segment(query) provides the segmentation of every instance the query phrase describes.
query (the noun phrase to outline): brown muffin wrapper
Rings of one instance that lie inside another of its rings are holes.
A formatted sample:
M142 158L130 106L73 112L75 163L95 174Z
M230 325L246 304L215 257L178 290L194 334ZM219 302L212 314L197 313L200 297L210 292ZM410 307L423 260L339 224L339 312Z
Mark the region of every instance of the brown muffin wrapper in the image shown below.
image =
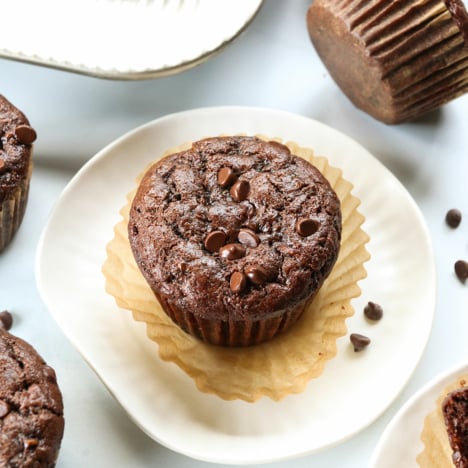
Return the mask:
M391 2L382 0L363 2L359 0L345 1L316 0L317 2L331 4L333 9L346 25L354 36L358 37L371 60L380 66L383 93L388 93L392 103L393 123L410 120L437 108L468 91L468 48L465 37L445 4L444 0L420 0L408 2Z
M417 462L421 468L453 468L452 455L452 450L450 446L442 410L442 404L446 396L454 390L468 386L468 375L459 376L453 383L444 388L437 400L435 409L426 416L421 436L421 440L424 446L423 450L417 457Z
M360 201L351 194L352 185L342 178L341 171L330 166L325 158L315 157L310 150L301 148L293 143L286 143L293 153L309 160L322 172L332 185L341 201L343 227L340 254L332 272L311 302L304 304L304 314L300 308L294 313L302 316L289 330L267 342L245 348L238 347L234 348L210 345L186 333L172 321L164 311L140 272L133 257L127 234L129 208L136 189L128 195L128 203L120 210L123 218L114 228L114 239L107 245L107 258L102 269L106 280L106 291L114 297L119 307L132 311L133 319L146 323L148 337L159 345L159 356L164 360L174 362L192 378L200 391L214 394L226 400L242 399L251 403L265 396L277 401L292 393L303 392L309 380L321 374L327 361L333 358L337 353L336 340L347 332L345 320L354 313L350 300L360 295L359 281L367 276L363 265L370 257L365 247L369 239L367 235L361 228L364 218L357 210ZM166 155L188 148L189 144L169 150Z
M29 164L28 172L26 177L3 202L0 206L0 252L8 245L18 230L24 216L27 204L29 191L30 181L32 173L33 164L32 159Z
M310 301L303 301L284 313L264 319L247 323L238 321L208 320L200 317L196 314L180 310L174 307L161 296L155 295L168 316L185 331L199 338L208 343L219 343L219 337L222 337L224 345L247 346L270 340L280 333L282 333L294 325L305 310Z

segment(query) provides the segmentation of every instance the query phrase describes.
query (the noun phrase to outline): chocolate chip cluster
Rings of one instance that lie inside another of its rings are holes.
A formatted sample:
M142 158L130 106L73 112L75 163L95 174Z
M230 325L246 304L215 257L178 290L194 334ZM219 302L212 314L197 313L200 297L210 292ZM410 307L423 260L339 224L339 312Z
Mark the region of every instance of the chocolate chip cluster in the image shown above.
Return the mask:
M214 254L218 253L220 257L229 260L234 260L242 258L247 254L247 248L253 249L257 247L261 242L259 235L252 229L246 227L240 229L237 235L237 242L226 243L228 236L224 231L218 229L207 234L203 241L205 249ZM217 178L217 182L220 187L228 190L233 201L240 202L248 199L250 188L249 180L240 179L232 168L228 167L223 167L218 171ZM230 288L233 293L240 293L246 289L249 283L256 286L263 286L268 280L268 273L262 266L258 265L244 267L243 271L237 271L233 272L230 278ZM298 234L303 237L307 237L315 233L318 229L319 225L317 221L309 218L301 218L296 221L295 229Z

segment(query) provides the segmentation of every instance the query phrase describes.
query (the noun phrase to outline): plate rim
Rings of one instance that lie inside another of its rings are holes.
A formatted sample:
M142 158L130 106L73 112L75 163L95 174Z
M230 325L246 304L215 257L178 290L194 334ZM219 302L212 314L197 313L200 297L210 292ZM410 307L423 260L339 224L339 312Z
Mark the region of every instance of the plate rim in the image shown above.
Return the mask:
M62 331L102 382L119 404L136 424L141 429L152 438L172 450L195 459L211 462L231 464L241 464L264 463L290 459L316 452L325 448L333 446L355 435L371 424L384 412L403 390L419 364L427 345L432 329L434 319L436 300L435 287L430 289L434 292L431 296L431 317L428 327L428 332L425 336L424 342L415 360L416 363L407 377L401 385L398 393L394 395L380 411L358 429L346 437L333 441L322 447L286 454L281 457L267 458L231 459L227 458L223 459L202 456L181 450L156 437L134 418L129 410L115 394L114 390L110 387L73 338L66 333L52 308L47 297L40 284L40 259L50 222L55 215L60 203L69 191L73 190L75 184L79 183L82 176L103 158L109 157L113 149L129 138L146 131L151 127L167 121L196 114L200 112L215 113L219 112L226 113L234 111L239 112L265 112L286 118L300 118L319 126L336 132L359 147L380 169L385 171L386 176L392 178L392 182L398 184L405 195L406 200L411 206L412 211L418 215L419 225L422 231L430 255L427 260L430 264L430 271L427 278L436 286L435 262L432 244L428 229L420 209L408 191L392 172L387 168L365 148L361 144L344 133L330 126L306 116L286 111L264 107L236 106L215 106L213 107L204 107L180 111L151 120L125 133L104 147L83 165L65 187L53 206L47 222L41 234L37 248L36 259L36 278L41 298L54 318L58 323Z
M204 51L192 58L184 59L173 65L163 65L159 67L155 67L149 63L146 67L138 70L124 69L118 69L114 67L87 66L83 64L66 60L60 60L50 56L36 54L27 54L20 51L16 52L5 48L0 47L0 58L16 62L62 71L74 73L80 75L109 80L120 81L142 81L157 78L161 78L184 72L198 66L220 54L243 34L247 30L258 15L263 5L265 0L249 0L257 3L256 6L249 11L249 16L246 15L244 23L236 30L234 34L227 37L212 48Z

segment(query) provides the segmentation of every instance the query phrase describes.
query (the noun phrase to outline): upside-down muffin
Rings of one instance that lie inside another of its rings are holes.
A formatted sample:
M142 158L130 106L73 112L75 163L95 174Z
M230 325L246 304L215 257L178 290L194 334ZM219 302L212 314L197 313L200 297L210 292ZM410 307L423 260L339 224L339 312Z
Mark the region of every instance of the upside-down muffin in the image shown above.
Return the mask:
M8 245L21 224L26 208L32 169L32 145L36 138L36 133L23 113L0 94L0 252Z

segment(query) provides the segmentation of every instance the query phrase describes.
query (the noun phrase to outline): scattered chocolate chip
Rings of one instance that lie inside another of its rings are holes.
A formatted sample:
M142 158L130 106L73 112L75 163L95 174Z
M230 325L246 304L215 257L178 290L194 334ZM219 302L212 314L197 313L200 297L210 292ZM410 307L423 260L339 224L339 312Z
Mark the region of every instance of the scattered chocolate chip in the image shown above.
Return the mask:
M217 177L217 181L219 185L223 188L225 188L232 185L237 179L237 177L235 173L232 168L228 167L222 167L218 172Z
M5 166L5 161L2 159L0 159L0 172Z
M241 229L238 234L238 241L242 244L248 247L253 248L257 247L260 243L260 239L259 238L254 231L253 231L249 229Z
M462 216L461 212L457 209L450 209L446 214L445 220L447 225L452 228L457 228L461 222Z
M29 449L37 447L39 443L38 439L34 438L24 439L24 447L25 449Z
M245 249L241 244L235 243L231 243L225 245L219 249L219 255L223 258L225 258L229 260L233 260L241 258L245 256Z
M318 225L317 221L314 220L309 218L302 218L297 221L297 222L295 227L296 231L299 235L303 237L307 237L315 233L318 229Z
M5 310L0 312L0 328L4 329L5 330L10 330L13 324L13 317L12 315L9 311Z
M463 284L468 277L468 262L463 260L459 260L455 262L454 267L455 272L459 280L463 282Z
M267 274L266 270L262 267L258 265L254 266L252 266L246 267L244 271L246 276L254 285L260 286L264 285L267 281Z
M15 129L14 133L17 139L20 143L29 145L31 144L36 140L37 136L36 131L31 127L27 125L20 125L15 128Z
M246 180L237 180L232 186L230 190L230 193L233 200L239 202L245 200L246 200L250 190L250 185L248 181Z
M224 232L219 230L216 230L211 232L206 236L204 241L204 245L207 250L212 253L218 252L221 247L225 244L227 236Z
M350 335L350 340L354 348L354 351L357 352L361 351L369 345L371 341L368 337L357 333L354 333Z
M370 320L377 321L381 319L383 315L383 310L381 306L379 304L369 301L367 305L364 308L364 315Z
M0 419L2 419L10 412L10 408L9 404L5 401L4 400L0 400Z
M231 291L235 293L239 293L243 291L245 288L247 284L246 276L241 272L236 271L231 275L230 280L230 287Z

